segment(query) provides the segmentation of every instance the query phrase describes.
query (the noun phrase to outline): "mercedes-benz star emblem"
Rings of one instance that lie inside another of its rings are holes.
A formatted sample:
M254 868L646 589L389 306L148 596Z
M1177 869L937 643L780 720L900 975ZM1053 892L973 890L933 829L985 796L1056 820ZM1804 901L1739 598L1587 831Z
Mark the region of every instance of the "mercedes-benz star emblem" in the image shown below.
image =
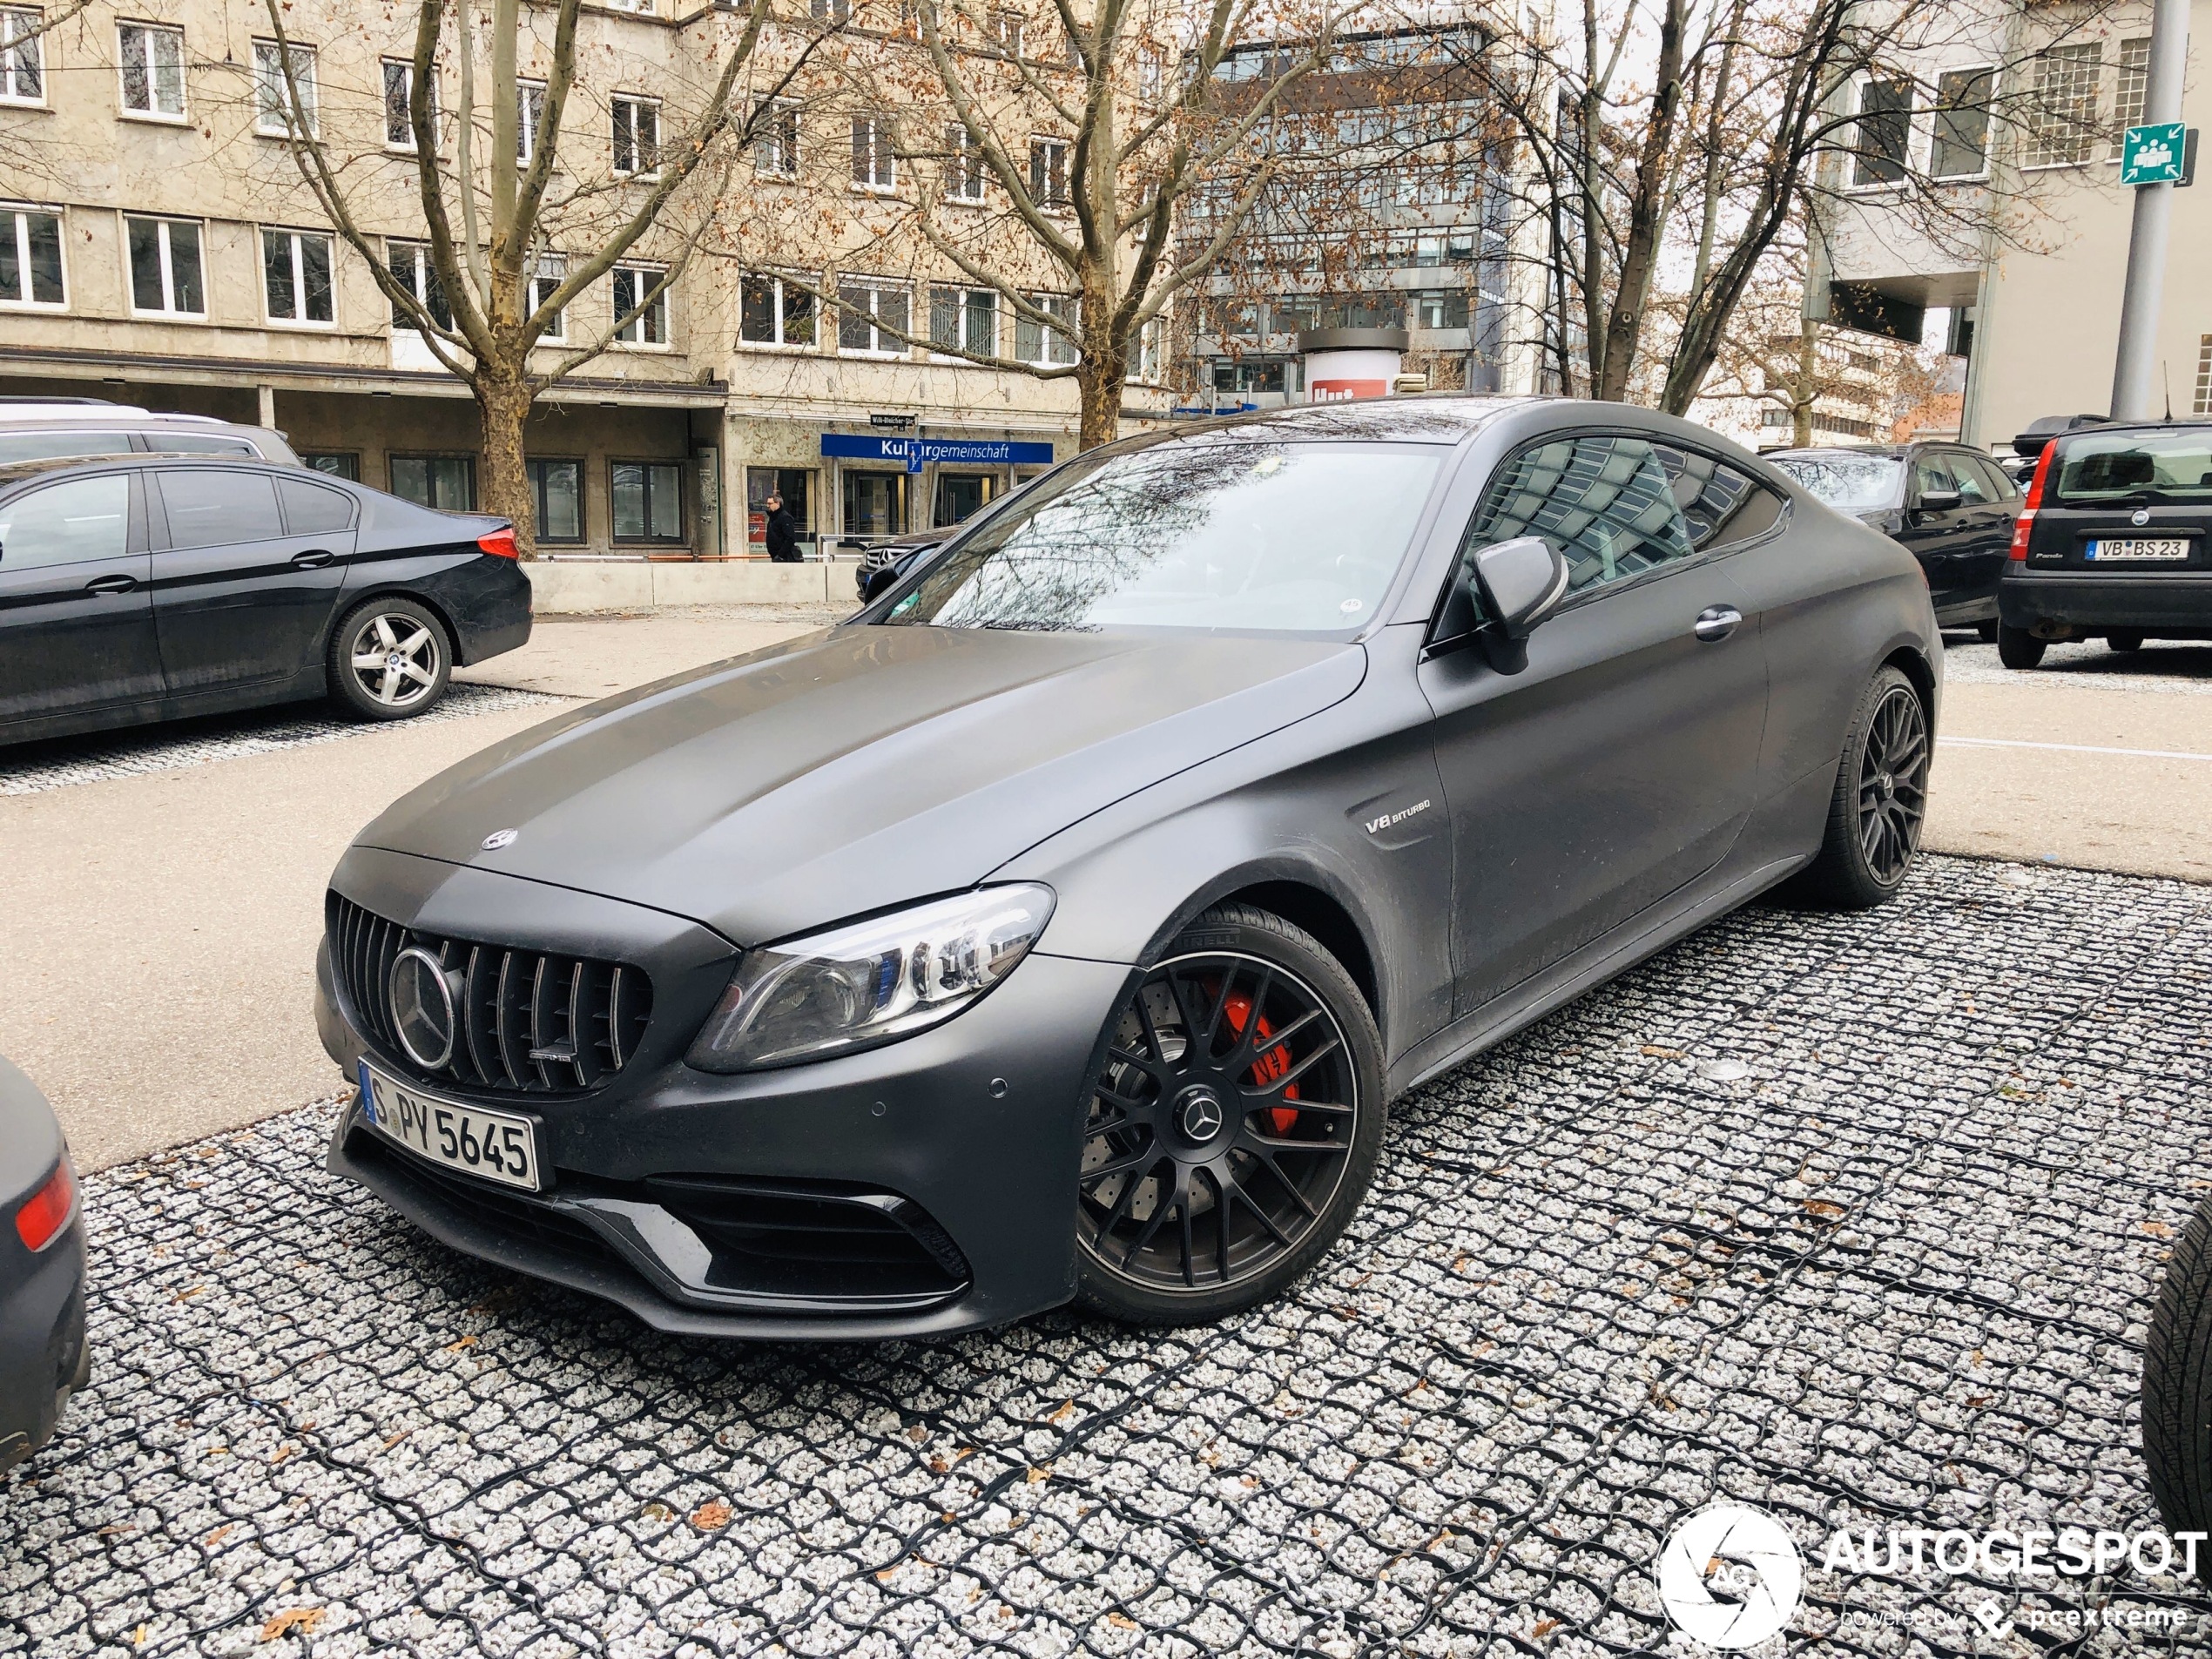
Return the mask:
M1224 1121L1221 1102L1211 1090L1202 1087L1191 1089L1185 1096L1181 1107L1180 1125L1185 1136L1192 1142L1201 1143L1210 1141L1220 1132Z
M496 851L512 845L518 838L519 831L512 826L497 830L486 836L481 845L483 851Z
M454 986L438 956L417 946L399 952L388 974L388 988L394 1026L399 1040L408 1056L427 1071L436 1071L446 1066L453 1056L458 1022Z

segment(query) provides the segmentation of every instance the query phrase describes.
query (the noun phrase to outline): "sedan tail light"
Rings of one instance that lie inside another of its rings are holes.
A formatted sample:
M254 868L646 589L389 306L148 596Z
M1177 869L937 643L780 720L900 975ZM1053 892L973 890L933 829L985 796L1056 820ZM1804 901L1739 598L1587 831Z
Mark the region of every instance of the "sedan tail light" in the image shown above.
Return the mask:
M512 559L520 557L514 531L511 527L503 527L479 537L476 543L482 552L491 556Z
M44 1250L56 1239L66 1227L76 1210L76 1186L69 1161L64 1157L44 1183L17 1210L15 1227L25 1247L35 1253Z
M2021 512L2017 518L2008 556L2010 561L2023 562L2027 559L2033 522L2040 504L2057 443L2047 442L2039 455Z

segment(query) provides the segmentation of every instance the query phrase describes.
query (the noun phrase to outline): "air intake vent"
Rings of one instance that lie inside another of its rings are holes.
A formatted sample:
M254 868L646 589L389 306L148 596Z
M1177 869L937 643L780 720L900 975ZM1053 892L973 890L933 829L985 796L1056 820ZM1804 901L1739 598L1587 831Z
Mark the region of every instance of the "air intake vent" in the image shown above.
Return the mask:
M434 1069L412 1062L408 1068L424 1078L496 1092L572 1093L597 1087L619 1072L636 1050L651 1020L651 987L643 970L628 965L449 938L402 927L331 892L327 900L327 934L335 976L348 1012L386 1055L414 1061L399 1040L391 1001L392 967L401 953L416 948L435 956L443 968L457 1018L448 1061Z

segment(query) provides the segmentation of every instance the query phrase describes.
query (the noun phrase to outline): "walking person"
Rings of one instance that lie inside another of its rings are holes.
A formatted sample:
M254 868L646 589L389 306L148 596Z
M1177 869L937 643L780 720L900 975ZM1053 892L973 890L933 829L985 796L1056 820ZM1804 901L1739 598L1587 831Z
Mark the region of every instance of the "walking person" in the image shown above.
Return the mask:
M765 500L765 540L769 556L773 562L786 563L800 562L801 556L797 544L797 524L794 517L787 509L779 493L772 493Z

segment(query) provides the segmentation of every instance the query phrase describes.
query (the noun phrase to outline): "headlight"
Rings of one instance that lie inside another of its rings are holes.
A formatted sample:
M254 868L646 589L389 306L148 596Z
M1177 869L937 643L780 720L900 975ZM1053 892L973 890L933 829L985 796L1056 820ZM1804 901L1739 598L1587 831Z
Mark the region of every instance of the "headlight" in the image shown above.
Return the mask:
M695 1069L726 1072L793 1062L910 1035L953 1016L1003 979L1029 951L1051 914L1055 895L1041 884L992 887L747 954L686 1057Z

